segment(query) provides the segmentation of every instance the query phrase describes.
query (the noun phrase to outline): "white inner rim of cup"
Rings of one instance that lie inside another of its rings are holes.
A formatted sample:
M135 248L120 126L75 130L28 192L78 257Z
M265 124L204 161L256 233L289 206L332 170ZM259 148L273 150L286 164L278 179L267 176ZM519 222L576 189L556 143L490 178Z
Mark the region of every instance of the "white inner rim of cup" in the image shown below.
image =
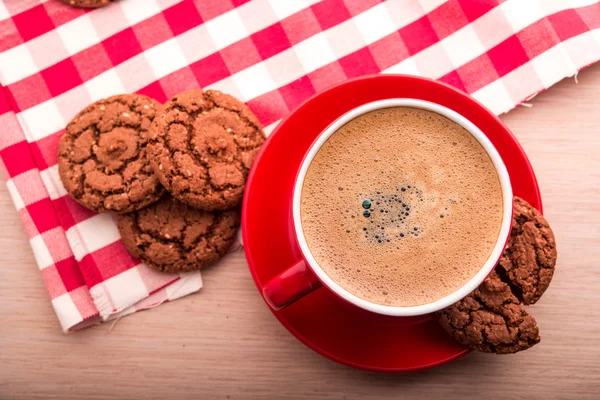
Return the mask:
M326 128L313 144L303 161L295 183L293 198L293 216L295 233L302 252L309 265L324 285L346 300L366 310L381 314L395 316L411 316L427 314L440 310L462 299L475 289L482 282L495 266L503 251L509 234L512 216L512 189L508 172L500 156L494 146L480 129L460 114L443 106L430 102L416 99L404 98L396 98L377 101L365 104L350 111L343 115ZM370 302L351 293L333 280L327 274L318 264L311 252L303 232L300 211L301 193L307 170L315 155L332 134L349 121L363 114L379 109L399 106L418 108L435 112L446 117L462 126L475 137L487 152L496 168L500 180L503 197L503 216L500 232L496 243L489 257L476 275L457 291L434 302L421 305L404 307L383 305Z

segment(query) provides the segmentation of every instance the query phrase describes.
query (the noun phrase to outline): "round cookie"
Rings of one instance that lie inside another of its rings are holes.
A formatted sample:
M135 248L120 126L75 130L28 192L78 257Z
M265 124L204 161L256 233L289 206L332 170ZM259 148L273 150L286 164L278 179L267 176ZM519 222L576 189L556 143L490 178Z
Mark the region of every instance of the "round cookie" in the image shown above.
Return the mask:
M548 287L552 279L556 263L557 255L555 237L548 223L542 215L526 201L515 196L513 200L514 207L512 228L510 238L498 265L499 272L524 304L528 305L536 303Z
M111 2L115 0L60 0L64 3L74 7L87 8L96 8L108 5Z
M229 95L216 91L189 90L178 95L165 104L160 118L156 118L151 128L149 155L152 166L160 181L173 196L188 204L206 210L222 210L241 204L245 183L249 170L256 155L265 138L259 121L246 105Z
M159 103L145 96L137 95L118 95L92 103L76 115L66 128L66 133L60 138L58 160L59 175L67 191L77 202L94 211L120 213L138 210L158 200L164 192L146 157L146 147L148 139L148 130L160 107Z
M538 326L533 316L529 315L519 301L512 293L508 285L501 280L495 270L476 290L460 301L440 312L440 324L455 340L472 349L490 353L503 354L515 353L519 351L528 349L540 341Z
M193 208L166 194L159 202L144 209L134 212L117 216L118 227L123 241L130 253L144 262L152 268L165 272L178 272L196 270L217 261L226 254L235 238L240 222L240 209L233 209L222 211L205 211Z

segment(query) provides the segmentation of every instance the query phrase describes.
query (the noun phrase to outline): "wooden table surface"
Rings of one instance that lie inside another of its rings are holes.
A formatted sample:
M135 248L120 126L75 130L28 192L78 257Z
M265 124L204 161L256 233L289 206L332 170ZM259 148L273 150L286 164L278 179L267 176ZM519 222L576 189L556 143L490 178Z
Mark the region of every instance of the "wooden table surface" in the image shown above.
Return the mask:
M525 148L537 174L543 196L545 213L555 232L559 251L558 264L552 285L539 303L529 309L539 322L542 342L530 350L509 357L475 353L438 368L408 375L380 374L355 370L325 359L300 343L279 324L264 304L253 283L242 252L231 256L228 266L211 269L204 274L205 288L198 294L121 319L111 330L110 323L68 335L62 333L49 301L27 240L5 186L0 184L0 368L0 398L166 398L250 399L255 398L293 399L309 397L331 399L438 398L543 399L600 399L600 64L578 74L579 84L569 78L532 100L533 108L518 107L503 118Z

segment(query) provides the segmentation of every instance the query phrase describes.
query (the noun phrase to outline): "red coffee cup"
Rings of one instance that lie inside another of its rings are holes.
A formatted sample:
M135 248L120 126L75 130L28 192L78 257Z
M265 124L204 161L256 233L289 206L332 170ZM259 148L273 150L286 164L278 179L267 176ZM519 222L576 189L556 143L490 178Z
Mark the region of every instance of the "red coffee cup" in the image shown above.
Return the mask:
M394 316L412 316L432 313L459 301L480 285L493 269L500 258L510 234L513 208L511 182L505 165L497 150L483 132L464 116L442 105L422 100L407 98L397 98L376 101L362 105L346 113L330 124L315 140L304 157L297 174L294 187L292 209L295 238L303 256L282 273L270 280L263 288L263 295L270 306L275 309L283 308L322 286L353 305L375 313ZM361 115L375 110L390 107L410 107L423 109L437 113L464 127L483 147L491 159L496 169L501 185L503 200L503 214L498 236L491 254L475 275L456 291L431 303L413 306L391 306L374 303L361 298L346 290L328 276L313 257L303 232L300 214L300 200L305 176L309 166L317 152L332 134L349 121Z

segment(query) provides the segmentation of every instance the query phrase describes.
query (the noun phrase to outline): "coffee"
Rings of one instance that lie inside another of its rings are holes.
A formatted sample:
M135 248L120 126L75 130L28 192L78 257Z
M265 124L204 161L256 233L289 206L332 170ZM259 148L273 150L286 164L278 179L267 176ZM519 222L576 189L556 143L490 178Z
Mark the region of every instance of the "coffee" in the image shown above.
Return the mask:
M369 112L350 121L335 132L318 151L308 168L301 192L300 211L303 232L312 255L330 278L352 294L374 303L395 306L413 306L431 303L455 292L473 277L486 262L496 244L502 223L503 199L500 181L494 164L481 144L462 126L437 113L410 107L394 107Z

